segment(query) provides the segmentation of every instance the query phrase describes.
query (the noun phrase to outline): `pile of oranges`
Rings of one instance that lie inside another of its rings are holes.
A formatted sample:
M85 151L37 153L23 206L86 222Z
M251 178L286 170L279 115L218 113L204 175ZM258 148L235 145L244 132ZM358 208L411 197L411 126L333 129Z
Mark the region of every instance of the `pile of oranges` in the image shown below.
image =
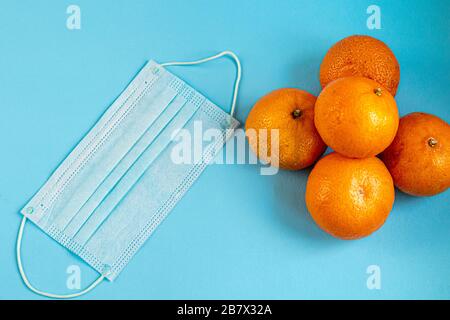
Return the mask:
M335 237L343 239L355 239L368 236L382 226L392 210L395 196L394 185L402 191L415 196L430 196L444 191L450 187L450 125L434 115L418 112L409 114L400 119L395 98L400 78L400 67L395 56L386 44L372 37L355 35L346 38L333 45L326 54L320 68L320 80L323 90L317 98L303 90L291 88L278 89L261 98L251 110L246 121L246 131L277 130L279 139L278 149L276 153L264 144L259 135L247 135L251 149L262 159L287 170L299 170L315 164L308 178L305 198L307 207L315 222L324 230ZM320 159L328 145L334 151Z

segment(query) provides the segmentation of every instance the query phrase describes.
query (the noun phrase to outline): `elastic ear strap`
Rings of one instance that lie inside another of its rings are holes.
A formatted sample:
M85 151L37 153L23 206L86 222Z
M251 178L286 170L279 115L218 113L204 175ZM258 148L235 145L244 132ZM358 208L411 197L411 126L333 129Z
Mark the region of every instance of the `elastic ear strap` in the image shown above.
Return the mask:
M41 291L32 286L29 281L26 275L22 264L21 255L21 245L23 234L24 228L27 218L24 216L21 223L18 234L17 241L16 249L17 263L19 271L23 281L28 288L32 291L39 295L51 298L62 299L68 299L78 297L83 295L91 291L101 283L105 277L105 275L102 275L85 289L79 292L73 294L63 295L49 293Z
M233 117L234 115L235 109L239 88L241 77L241 65L238 57L231 51L224 51L220 53L213 56L198 60L194 61L186 62L170 62L161 64L161 66L184 65L194 65L199 64L213 60L221 57L227 55L231 57L235 61L237 69L237 73L233 92L233 96L231 108L230 112L230 116Z

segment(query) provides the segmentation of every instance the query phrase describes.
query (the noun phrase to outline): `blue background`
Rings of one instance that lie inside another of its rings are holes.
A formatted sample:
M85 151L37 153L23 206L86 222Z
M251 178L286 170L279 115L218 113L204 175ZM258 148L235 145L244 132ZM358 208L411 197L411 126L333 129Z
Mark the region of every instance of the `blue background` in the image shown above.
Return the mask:
M318 72L321 61L329 46L350 34L369 34L386 42L396 54L401 66L401 83L396 97L401 115L414 111L425 111L450 121L449 77L450 63L450 6L448 1L262 1L258 0L232 1L0 1L0 146L0 298L40 298L26 289L17 272L14 252L17 229L21 218L18 211L42 184L53 170L89 129L148 59L154 59L159 62L196 59L227 49L234 50L241 58L244 70L236 117L243 123L253 104L264 94L279 87L298 87L317 95L320 91ZM384 227L370 237L356 241L339 241L321 231L307 213L304 200L305 184L309 170L294 172L281 171L275 176L261 176L257 165L214 165L209 167L114 283L105 283L84 298L214 299L219 298L292 299L315 298L450 298L450 191L431 198L415 198L397 192L394 208ZM39 288L64 293L72 293L66 286L66 268L73 264L81 266L83 287L96 277L96 272L29 223L25 234L23 255L30 279ZM235 72L232 62L225 59L196 67L170 69L225 109L229 106ZM67 30L66 25L66 7L73 3L81 7L81 30ZM382 30L368 30L366 9L372 3L381 7ZM368 290L366 268L373 264L381 267L381 290Z

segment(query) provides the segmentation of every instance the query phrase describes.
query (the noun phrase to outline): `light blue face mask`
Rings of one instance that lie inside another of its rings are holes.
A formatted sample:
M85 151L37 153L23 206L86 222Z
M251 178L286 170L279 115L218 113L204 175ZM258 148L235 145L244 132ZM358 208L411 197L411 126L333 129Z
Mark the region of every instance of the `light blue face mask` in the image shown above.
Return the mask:
M234 53L226 51L208 58L191 62L172 62L159 65L151 60L146 65L89 132L55 171L48 180L21 211L23 217L17 240L17 262L22 279L29 289L40 295L56 298L72 298L85 294L97 286L103 279L114 280L155 229L186 192L239 124L233 117L241 74L240 62ZM51 294L34 288L26 277L21 260L21 244L25 222L29 219L55 240L80 257L100 273L99 278L83 291L68 295ZM184 82L166 70L165 66L200 64L226 55L234 59L237 67L237 75L230 114L226 113ZM185 129L192 133L194 123L200 121L204 129L218 129L222 134L222 138L204 148L200 161L189 164L176 164L171 159L171 150L177 138L176 130Z

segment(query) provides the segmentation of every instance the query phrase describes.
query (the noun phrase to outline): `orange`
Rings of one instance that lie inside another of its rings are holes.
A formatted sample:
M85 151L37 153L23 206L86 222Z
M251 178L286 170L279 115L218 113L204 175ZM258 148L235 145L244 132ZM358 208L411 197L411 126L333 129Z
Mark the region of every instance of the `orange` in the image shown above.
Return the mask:
M245 125L250 147L260 159L285 169L292 170L298 170L304 168L313 164L316 160L324 151L326 147L314 126L314 105L317 97L305 91L292 88L286 88L273 91L260 99L254 106L249 114ZM271 135L272 129L278 133L278 152L272 151L272 144Z
M364 77L347 77L338 79L328 84L318 97L315 107L315 125L324 142L335 151L348 157L357 158L363 158L376 155L388 147L394 138L398 127L399 118L395 100L389 92L374 81Z
M375 157L363 159L351 159L332 152L317 162L308 179L306 189L306 205L315 222L325 231L338 238L345 239L355 239L368 236L383 225L393 206L395 193L392 177L382 161Z
M393 53L386 44L381 41L369 36L359 35L354 35L343 39L332 46L327 53L324 58L320 68L320 81L323 88L333 80L343 77L350 76L361 76L373 79L389 90L392 95L395 96L399 82L400 76L400 68L397 60Z
M401 117L398 132L393 142L383 153L381 157L392 175L396 186L401 190L409 194L420 196L428 196L437 194L444 191L450 187L450 125L434 115L416 112Z

